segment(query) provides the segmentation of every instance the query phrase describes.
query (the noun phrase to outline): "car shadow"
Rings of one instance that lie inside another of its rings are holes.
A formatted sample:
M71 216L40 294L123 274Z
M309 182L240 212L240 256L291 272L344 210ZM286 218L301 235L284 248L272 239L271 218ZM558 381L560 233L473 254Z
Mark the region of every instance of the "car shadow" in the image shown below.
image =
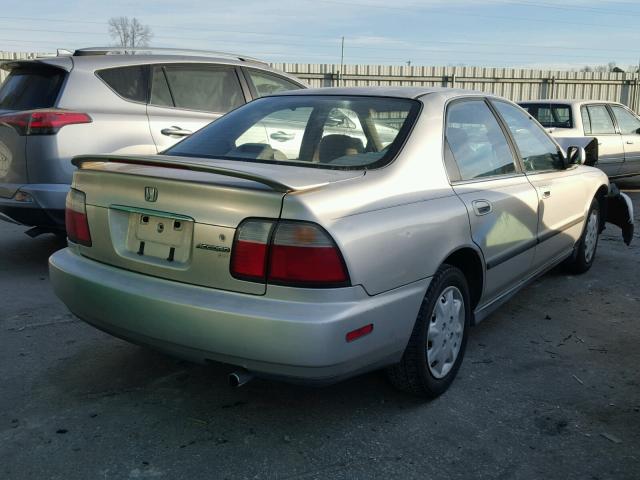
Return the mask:
M0 256L0 270L16 272L20 271L25 272L40 271L47 266L48 258L55 252L67 246L66 239L60 237L52 234L43 234L35 238L31 238L22 232L28 229L26 227L2 224L0 232L0 249L3 253ZM5 231L11 234L6 236Z

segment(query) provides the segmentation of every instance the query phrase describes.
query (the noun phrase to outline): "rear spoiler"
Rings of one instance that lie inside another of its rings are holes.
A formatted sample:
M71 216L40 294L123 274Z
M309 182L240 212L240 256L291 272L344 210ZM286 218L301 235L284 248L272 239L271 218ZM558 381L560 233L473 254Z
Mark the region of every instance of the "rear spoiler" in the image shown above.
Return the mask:
M135 157L131 156L123 157L104 155L82 155L72 158L71 163L80 169L87 167L91 164L102 163L118 163L188 170L198 172L210 173L252 181L262 184L269 187L278 192L287 193L296 190L296 188L264 176L250 172L235 170L212 165L181 160L170 160L165 157L146 156L142 157Z
M73 61L68 57L37 57L39 58L25 59L12 59L0 60L0 69L7 71L10 71L16 68L55 68L70 72L73 68Z

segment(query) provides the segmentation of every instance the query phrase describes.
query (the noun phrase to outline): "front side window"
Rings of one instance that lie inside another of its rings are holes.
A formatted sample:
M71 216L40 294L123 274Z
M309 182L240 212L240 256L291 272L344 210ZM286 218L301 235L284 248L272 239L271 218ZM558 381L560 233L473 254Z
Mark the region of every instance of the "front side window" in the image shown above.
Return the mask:
M457 167L458 172L453 173L449 170L450 180L470 180L485 177L514 173L516 170L513 156L506 138L494 115L483 100L470 100L452 103L448 108L446 118L446 141Z
M136 66L120 67L101 70L96 72L99 77L120 96L128 100L146 103L147 99L148 83L148 68L145 64Z
M640 125L640 119L624 108L616 105L612 105L611 108L617 121L621 134L634 134L639 133Z
M283 91L300 89L300 86L283 78L260 71L252 69L248 69L249 76L254 86L258 97L264 96Z
M225 113L245 103L244 96L235 69L228 67L218 67L202 65L167 65L163 69L172 101L174 107L185 109L221 113ZM152 100L163 102L158 105L166 105L167 99L167 92L159 93L163 88L161 78L154 72L154 87L158 81L156 94L152 90ZM163 96L158 100L158 95Z
M591 122L591 134L614 134L616 133L613 121L605 105L589 105L587 108Z
M532 118L515 106L501 101L492 102L507 125L518 148L526 171L532 172L564 169L561 153L556 145Z
M420 109L420 103L414 100L394 98L305 95L267 97L256 100L228 114L170 148L166 153L174 155L244 161L272 162L287 165L340 169L362 169L379 167L392 160L401 147ZM400 128L391 127L384 122L391 117Z

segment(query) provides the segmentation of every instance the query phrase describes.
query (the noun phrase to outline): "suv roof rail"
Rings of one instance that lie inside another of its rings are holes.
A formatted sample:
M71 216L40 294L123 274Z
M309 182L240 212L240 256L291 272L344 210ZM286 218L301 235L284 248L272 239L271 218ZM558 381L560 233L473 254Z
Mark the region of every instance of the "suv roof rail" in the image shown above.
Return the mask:
M180 54L194 56L201 56L230 58L242 61L250 61L265 64L269 63L249 56L225 52L204 50L188 49L135 47L131 48L127 47L92 47L88 48L77 49L73 52L73 56L108 55L162 54Z

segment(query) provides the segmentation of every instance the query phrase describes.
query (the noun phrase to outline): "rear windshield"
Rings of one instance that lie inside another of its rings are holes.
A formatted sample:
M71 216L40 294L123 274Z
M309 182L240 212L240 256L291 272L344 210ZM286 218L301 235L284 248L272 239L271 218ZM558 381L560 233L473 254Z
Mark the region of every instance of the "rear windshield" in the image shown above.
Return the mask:
M63 70L52 68L18 68L12 70L8 77L0 87L0 109L13 110L27 110L54 107L63 81L66 74Z
M573 123L570 105L560 104L524 104L520 105L539 122L543 127L552 128L573 128Z
M357 169L374 168L388 163L401 147L418 113L420 104L416 100L376 97L295 95L261 98L235 110L172 147L164 153L171 155L222 159L242 161L276 163L331 169Z

